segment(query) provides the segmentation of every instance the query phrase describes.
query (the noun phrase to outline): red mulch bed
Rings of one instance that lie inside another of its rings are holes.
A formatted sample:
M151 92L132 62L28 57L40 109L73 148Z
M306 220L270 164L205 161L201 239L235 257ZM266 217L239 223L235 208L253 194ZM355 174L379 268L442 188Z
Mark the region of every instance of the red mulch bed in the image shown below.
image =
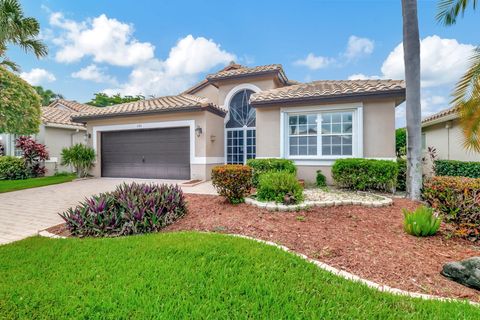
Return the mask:
M170 226L165 231L193 230L222 232L245 235L275 242L308 256L375 282L406 290L448 297L463 298L480 301L480 292L460 285L443 277L439 273L444 263L480 255L480 248L465 240L454 238L448 239L448 234L443 227L435 237L420 238L408 235L403 232L403 221L402 208L414 209L418 204L406 199L395 199L393 206L380 208L369 208L358 206L348 206L321 208L313 208L307 211L293 212L272 212L244 204L233 206L225 202L222 197L190 194L186 196L189 203L189 214ZM64 225L49 228L52 233L68 235Z

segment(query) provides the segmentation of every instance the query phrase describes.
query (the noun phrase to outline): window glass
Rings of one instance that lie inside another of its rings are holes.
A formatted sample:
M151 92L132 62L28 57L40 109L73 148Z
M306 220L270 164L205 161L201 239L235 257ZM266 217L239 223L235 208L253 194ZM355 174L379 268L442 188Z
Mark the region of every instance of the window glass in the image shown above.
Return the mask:
M311 114L289 115L288 120L288 151L290 156L314 156L318 155L327 156L348 156L353 155L353 112L329 112L317 114ZM318 133L318 128L322 129Z
M251 90L247 89L240 91L233 96L230 102L229 109L229 120L226 125L227 128L241 128L245 126L250 127L255 127L255 123L256 113L254 108L252 108L249 102L250 97L254 92Z

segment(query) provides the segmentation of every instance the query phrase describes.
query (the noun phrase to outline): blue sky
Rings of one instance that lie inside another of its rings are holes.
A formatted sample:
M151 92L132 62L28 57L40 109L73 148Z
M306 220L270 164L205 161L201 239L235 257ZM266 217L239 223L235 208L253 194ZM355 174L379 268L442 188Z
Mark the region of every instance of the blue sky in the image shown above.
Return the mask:
M90 100L94 92L105 91L109 93L156 95L177 94L209 73L221 68L232 59L245 65L282 64L289 78L301 81L328 79L381 78L400 78L403 74L401 43L402 39L401 0L339 1L212 1L158 1L96 0L70 1L48 0L23 0L26 15L33 16L41 22L42 35L50 50L48 58L39 60L12 47L7 55L21 65L24 78L32 84L38 84L63 94L66 98L84 102ZM480 12L470 12L455 26L447 28L435 22L437 1L423 1L419 0L419 18L422 43L422 109L425 116L448 106L449 94L456 80L468 66L467 60L473 47L480 44L480 35L473 30L480 30ZM401 106L397 111L397 127L404 124L404 112Z

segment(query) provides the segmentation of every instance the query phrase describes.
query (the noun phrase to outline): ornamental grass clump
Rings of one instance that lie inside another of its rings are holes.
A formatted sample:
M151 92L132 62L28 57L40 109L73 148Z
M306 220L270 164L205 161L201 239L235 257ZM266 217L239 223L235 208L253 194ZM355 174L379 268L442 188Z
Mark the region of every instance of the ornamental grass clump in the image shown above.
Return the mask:
M59 215L65 220L67 227L72 235L83 237L88 236L97 237L131 235L158 231L181 217L187 212L186 203L182 190L177 186L164 184L160 185L154 184L140 184L135 183L119 185L113 192L104 193L94 196L75 207Z
M435 234L438 230L440 226L442 219L434 214L433 209L425 206L420 206L414 211L410 211L403 208L404 220L404 229L408 234L420 237L431 236Z
M212 183L219 195L224 197L232 204L236 204L244 202L244 198L250 193L252 186L252 167L241 165L221 165L213 168L212 171Z

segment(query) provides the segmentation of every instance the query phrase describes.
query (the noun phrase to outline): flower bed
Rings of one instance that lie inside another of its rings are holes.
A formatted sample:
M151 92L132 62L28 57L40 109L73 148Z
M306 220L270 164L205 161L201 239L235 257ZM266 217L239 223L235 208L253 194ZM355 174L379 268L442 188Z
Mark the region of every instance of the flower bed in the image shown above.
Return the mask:
M272 211L295 211L305 209L316 206L322 207L326 207L346 205L358 205L368 207L380 207L392 205L392 199L386 197L365 192L354 192L335 190L331 191L315 188L317 189L306 189L304 192L305 201L297 204L285 205L280 203L260 201L254 198L246 198L245 203L261 208L265 208Z

